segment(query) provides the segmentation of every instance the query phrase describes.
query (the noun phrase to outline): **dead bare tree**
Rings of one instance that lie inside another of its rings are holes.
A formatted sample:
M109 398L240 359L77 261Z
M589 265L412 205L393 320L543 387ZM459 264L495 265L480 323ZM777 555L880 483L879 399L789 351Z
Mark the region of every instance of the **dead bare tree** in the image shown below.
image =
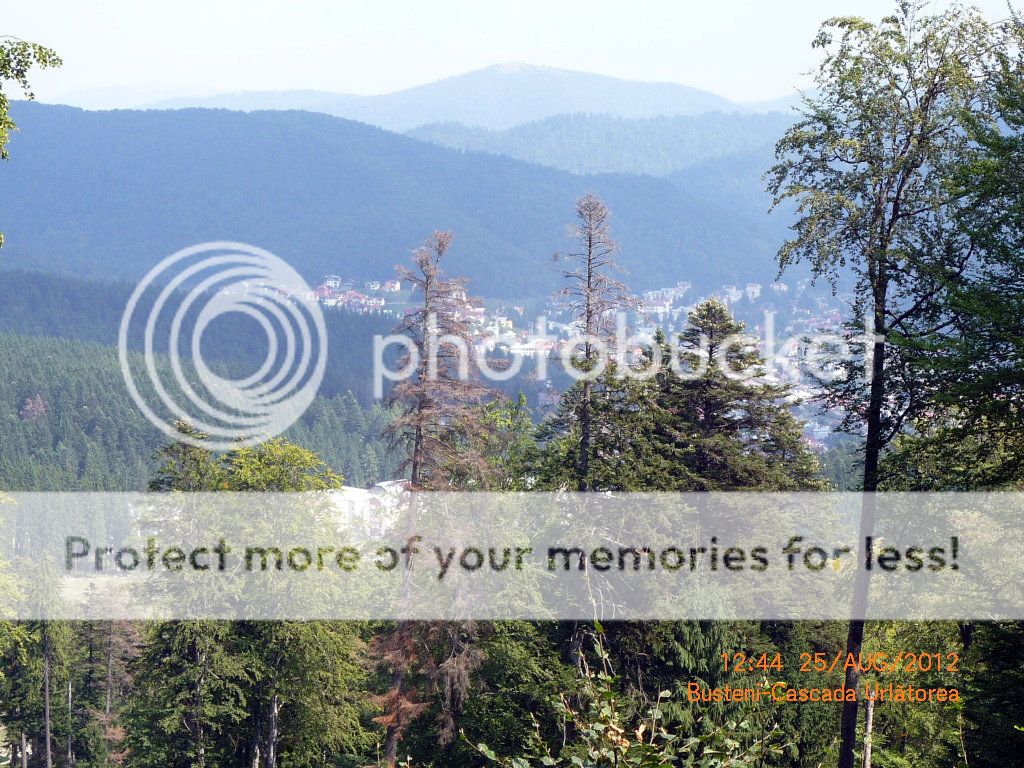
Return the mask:
M392 389L387 399L388 405L398 409L398 414L385 431L393 447L401 449L405 455L402 470L408 470L410 481L415 489L440 490L468 484L487 471L487 464L473 448L484 429L477 406L494 394L480 383L475 353L466 317L470 301L466 293L467 279L449 278L442 273L440 262L450 247L453 237L451 233L436 231L413 254L414 269L399 266L396 273L422 297L417 307L406 313L393 332L409 339L410 345L400 362L401 369L407 373Z
M587 192L576 201L576 222L569 227L568 234L577 244L577 250L556 253L553 260L561 265L559 270L566 283L556 294L556 298L567 308L583 335L582 352L573 365L580 371L592 370L597 363L599 340L610 346L614 333L617 313L636 309L638 304L624 283L613 275L622 271L617 261L618 243L611 233L609 209L603 201L592 192ZM577 457L578 491L585 492L591 488L589 480L592 444L593 381L585 377L582 382L576 417L579 429L579 441Z
M399 366L407 374L395 384L386 401L399 412L385 431L392 445L404 452L403 471L408 470L412 487L417 490L485 489L491 468L480 450L487 428L481 417L480 404L496 394L480 383L476 355L467 320L467 310L472 304L466 293L466 279L445 277L440 265L452 242L452 233L436 231L413 255L414 268L398 267L398 274L421 298L416 308L406 313L393 332L407 338L408 346ZM411 722L427 708L410 681L412 677L441 692L442 743L456 734L455 721L481 656L473 644L476 627L456 622L416 622L403 620L390 632L379 637L372 648L378 665L391 670L391 687L377 700L383 711L377 722L385 727L384 759L388 766L396 766L400 739ZM434 655L438 646L446 659L439 663Z

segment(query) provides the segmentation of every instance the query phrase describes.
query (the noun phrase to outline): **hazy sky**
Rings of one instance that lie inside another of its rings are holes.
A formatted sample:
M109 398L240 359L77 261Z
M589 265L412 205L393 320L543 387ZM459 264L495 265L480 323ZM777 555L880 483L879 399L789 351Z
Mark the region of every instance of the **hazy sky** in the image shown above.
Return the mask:
M37 98L49 100L87 89L121 86L131 89L130 100L225 91L304 88L356 93L388 92L497 63L521 62L601 73L631 79L681 82L742 101L783 96L804 83L800 75L816 61L809 44L822 18L851 14L879 18L895 7L887 0L813 0L806 2L715 0L516 0L411 0L407 2L328 0L39 0L10 2L0 16L0 32L56 47L66 62L62 70L35 76ZM1006 0L981 0L977 3L991 19L1006 17Z

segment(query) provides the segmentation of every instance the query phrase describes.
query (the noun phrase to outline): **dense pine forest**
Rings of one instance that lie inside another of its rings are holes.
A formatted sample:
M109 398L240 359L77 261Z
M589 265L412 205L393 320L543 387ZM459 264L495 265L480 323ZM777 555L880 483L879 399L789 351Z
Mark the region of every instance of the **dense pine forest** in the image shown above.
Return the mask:
M309 492L401 478L421 492L1018 491L1024 489L1024 189L1024 18L993 26L972 10L935 11L906 2L880 23L845 17L826 22L815 42L823 61L800 117L781 132L765 184L779 207L796 213L788 240L779 243L779 269L807 269L824 285L852 281L857 293L846 319L858 353L842 361L845 375L817 383L817 404L841 415L846 439L823 455L805 441L793 388L765 374L762 352L725 343L745 329L725 303L712 299L693 306L675 339L659 334L628 357L602 367L591 341L576 348L571 367L595 374L565 383L555 407L541 410L527 378L494 388L474 366L463 376L456 356L407 360L414 373L374 401L366 372L374 334L396 330L422 347L431 329L468 343L470 332L460 304L471 285L450 251L460 232L424 231L423 245L397 265L398 275L414 292L402 317L327 312L332 365L313 404L286 433L260 444L217 450L185 420L170 439L141 416L126 390L114 345L128 286L10 270L0 274L0 491ZM1024 622L1014 621L341 621L16 621L5 618L6 598L32 587L22 563L0 563L0 765L23 768L396 768L562 768L854 768L999 768L1024 764ZM610 316L638 306L622 274L611 209L598 194L582 191L574 206L544 213L566 223L574 244L552 262L560 302L588 339L612 343ZM938 700L780 701L693 697L692 688L768 689L808 658L906 651L957 657L956 666L888 674L813 664L799 684L828 691L870 683L957 691ZM226 373L250 371L260 351L245 326L226 324L202 352ZM0 37L0 82L27 89L29 70L61 65L53 50ZM0 149L13 126L0 93ZM729 661L738 650L756 662L737 670ZM759 371L741 382L729 368Z
M25 336L0 332L0 353L12 374L0 381L0 488L11 491L142 491L156 467L155 453L166 438L139 413L127 391L114 349L97 344L55 338ZM389 419L387 411L378 404L365 409L350 391L331 397L319 397L287 437L313 449L355 485L365 486L392 475L395 464L380 433Z

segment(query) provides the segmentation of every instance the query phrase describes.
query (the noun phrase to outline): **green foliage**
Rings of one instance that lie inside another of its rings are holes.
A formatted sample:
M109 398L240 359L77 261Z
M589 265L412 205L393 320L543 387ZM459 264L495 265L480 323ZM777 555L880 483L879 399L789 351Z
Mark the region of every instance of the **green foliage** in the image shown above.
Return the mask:
M708 621L659 621L609 624L605 630L604 642L619 671L624 691L639 702L649 701L665 690L672 695L660 704L665 724L688 734L702 733L702 726L720 721L730 714L728 708L720 703L691 704L686 699L686 685L694 682L714 688L727 680L720 655L737 647L746 647L744 633L733 623Z
M354 656L361 643L358 626L346 622L248 621L235 622L173 621L156 623L137 667L140 683L160 691L151 698L134 700L127 713L129 762L133 767L218 765L242 756L275 764L279 758L290 766L320 766L323 752L359 752L368 746L362 723L368 705L351 694L365 675ZM154 491L301 492L339 488L343 479L314 453L279 437L252 447L239 447L219 455L192 444L172 443L160 450L161 464L150 485ZM185 424L178 424L180 432L200 441L204 436Z
M35 66L42 69L61 66L62 62L56 52L41 45L28 42L9 36L0 36L0 159L8 159L7 146L10 132L17 127L9 115L10 96L4 92L5 86L13 85L20 90L27 99L34 99L29 80L29 73Z
M801 207L796 239L782 251L783 265L802 259L821 277L838 277L851 264L860 278L859 314L880 313L898 348L887 362L910 362L929 373L928 412L898 388L886 425L897 438L887 459L888 489L1019 488L1024 444L1020 407L1024 226L1020 179L1024 146L1024 79L1018 58L993 54L989 28L966 10L924 18L907 3L878 26L852 17L830 21L821 37L824 88L780 145L775 192ZM446 152L343 122L310 115L100 114L19 105L31 130L18 143L19 171L0 188L3 208L19 235L33 231L32 254L20 243L14 256L65 269L137 270L121 254L184 238L198 241L224 221L203 190L252 196L252 189L231 186L257 156L267 184L243 228L302 264L312 278L350 259L355 277L380 278L380 253L398 252L438 220L468 218L466 246L452 264L515 296L543 285L538 259L580 179L498 158ZM586 632L579 624L429 622L397 637L412 644L404 694L421 716L402 727L403 764L448 768L574 766L817 768L835 761L838 709L820 705L692 704L684 699L688 682L764 684L721 669L722 652L782 653L791 669L802 652L832 655L843 647L845 628L836 622L626 622L598 629L593 648L576 654ZM0 718L5 740L25 736L37 764L43 751L43 657L50 659L54 751L69 737L81 767L190 768L260 764L320 768L368 764L384 731L372 723L380 692L403 686L366 663L364 644L391 632L380 623L179 621L139 625L0 622ZM326 391L284 438L220 454L165 440L135 412L110 347L128 287L5 273L0 282L0 484L13 489L138 490L150 476L153 491L305 491L371 483L394 473L396 462L377 437L394 414L368 401L363 364L378 318L327 317L335 356ZM682 362L694 367L702 337L712 345L707 372L693 378L666 371L646 382L610 368L588 388L592 459L583 486L596 490L810 490L854 487L862 456L851 443L827 454L824 471L803 443L788 389L762 379L736 382L725 368L764 365L755 351L722 344L743 329L720 303L697 306L679 340ZM961 686L963 704L876 704L873 763L881 768L1014 765L1023 749L1024 630L1020 623L869 623L864 650L961 652L961 672L895 676L895 682ZM622 215L627 259L651 253L640 280L669 281L680 251L703 262L697 279L735 277L734 253L762 255L771 237L739 238L741 215L712 215L667 180L600 178ZM681 125L713 125L717 119L628 121L574 117L463 141L508 142L503 150L590 169L611 161L660 171L731 149L742 139L741 119L666 159L650 139ZM535 431L523 396L479 408L483 429L460 445L488 461L490 488L507 491L578 488L581 385L569 387L554 418ZM755 201L748 183L712 160L674 175L677 183ZM0 41L0 76L24 87L28 66L58 63L49 51ZM253 358L244 329L228 324L209 341L212 360L233 370ZM105 225L126 215L141 223L113 254ZM120 149L98 178L80 164L105 141ZM16 584L0 570L0 599L12 589L49 590L47 574ZM814 673L799 678L802 686L838 685L838 674ZM946 268L974 247L978 260L962 276ZM608 160L588 156L613 134L620 154ZM263 205L285 212L300 205L302 216L263 216ZM920 325L902 316L924 298ZM530 215L516 215L525 190L530 190ZM104 652L120 637L114 667ZM68 684L75 695L70 707L59 703ZM662 338L649 355L669 355ZM84 177L100 192L81 195ZM379 211L382 194L398 213ZM35 189L60 189L42 201ZM445 740L456 727L465 740Z
M777 203L794 202L798 212L794 235L779 251L780 268L805 262L816 277L833 281L850 269L856 276L856 298L850 320L851 337L867 328L886 341L855 340L843 377L830 383L822 399L828 406L844 409L844 427L855 435L866 429L865 489L874 490L878 482L878 455L889 441L927 408L926 370L907 349L954 321L943 298L975 266L976 249L958 222L971 203L954 185L959 166L977 153L970 126L995 123L991 72L1004 39L999 25L990 25L977 10L953 7L940 13L926 13L919 3L903 0L892 14L876 24L855 16L828 20L813 43L823 54L816 76L817 94L805 100L802 119L778 142L769 187Z
M366 672L356 655L361 646L359 625L351 622L236 622L231 625L231 644L250 678L245 690L249 708L247 718L236 731L262 742L261 749L265 751L271 738L276 738L280 764L313 768L323 765L323 754L365 754L372 742L363 722L372 709L364 694ZM270 716L279 718L278 732L272 735L266 730Z
M387 441L382 437L385 427L393 417L393 412L376 402L364 410L351 392L329 398L317 398L300 420L285 433L286 438L313 451L345 478L346 484L357 487L368 487L382 480L393 478L398 471L399 459L388 447Z
M764 359L756 349L743 341L744 325L735 321L726 306L712 299L696 307L689 315L687 328L679 335L679 364L674 365L668 348L661 344L654 352L663 356L662 368L656 379L654 449L661 461L662 475L649 486L669 490L820 490L825 487L816 458L802 440L802 426L789 411L790 388L764 380Z
M793 199L799 203L798 235L779 252L782 268L802 259L810 262L819 276L829 277L846 261L865 276L870 263L884 259L894 263L889 277L897 288L902 280L925 279L915 271L914 255L920 250L926 226L943 227L946 206L956 202L946 187L953 162L970 155L964 121L978 103L985 106L987 84L985 66L992 63L997 34L978 12L955 9L936 15L921 14L916 3L903 0L892 15L875 24L858 17L833 18L823 25L814 45L824 53L817 75L818 93L804 101L803 118L779 141L776 151L779 163L771 172L771 190L778 200ZM887 189L889 197L877 197Z
M32 637L26 624L3 621L0 624L0 658L3 662L0 666L0 702L5 702L0 711L0 721L9 725L25 716L26 701L28 692L23 682L24 672L29 662L29 648Z
M965 722L963 718L964 702L935 702L927 707L903 706L875 701L872 756L882 768L935 764L944 765L976 765L975 758L964 753ZM911 685L923 687L956 687L963 693L965 684L973 675L964 645L963 624L951 621L919 622L896 622L875 622L869 626L865 641L866 652L880 651L889 652L912 645L919 653L962 654L964 658L958 672L940 671L934 668L924 671L909 672L902 670L876 678L880 684Z
M51 621L28 621L17 626L14 644L2 658L6 679L0 682L0 712L0 723L11 729L22 730L33 735L33 747L39 755L45 748L45 705L44 690L48 683L50 693L51 733L55 749L59 750L71 727L66 706L60 705L68 678L72 643L71 628L67 622Z
M0 331L29 336L44 336L116 346L122 315L134 288L130 283L85 280L61 275L0 270ZM339 309L328 309L324 314L330 360L319 393L329 398L352 392L360 404L369 408L373 400L372 381L368 373L368 361L373 360L373 335L389 333L393 316L378 314L361 314ZM238 314L228 314L215 319L202 334L200 349L205 360L223 369L226 375L247 375L256 370L267 352L265 336L252 319ZM180 291L170 295L154 326L153 347L157 353L167 353L166 341L171 335L170 322L188 294ZM149 315L162 287L157 286L142 292L137 305L140 318ZM128 329L128 349L143 351L144 325L141 321ZM181 338L190 339L193 335L196 311L182 314ZM191 350L186 347L179 350L183 357L191 356Z
M890 462L909 488L933 489L1019 488L1024 480L1024 432L1020 404L1024 387L1020 374L1024 361L1024 200L1020 180L1024 159L1024 22L1017 16L1008 30L1010 38L1000 56L995 76L995 122L976 115L968 124L970 137L977 143L976 151L958 158L952 181L954 190L969 202L960 212L958 223L979 253L977 264L944 295L945 307L956 321L905 345L932 389L933 413L915 423L915 434L902 440Z
M275 438L253 446L240 448L230 451L225 458L228 490L257 492L307 492L341 488L344 479L337 474L315 453L281 438Z
M938 409L929 417L915 422L916 432L898 438L885 458L886 490L915 491L942 491L1019 490L1024 484L1024 436L1020 433L1016 418L1006 421L999 418L988 418L957 409ZM1013 418L1014 408L1007 414Z
M47 338L16 336L0 332L0 355L9 374L0 378L0 486L10 490L141 490L157 465L155 457L165 438L139 413L125 386L115 351L95 344ZM391 476L396 465L379 433L391 414L378 405L365 411L350 393L330 398L319 398L286 435L314 450L351 484L367 486ZM26 407L38 402L40 408Z
M527 491L535 484L529 469L536 464L538 452L532 413L527 404L525 395L520 393L516 399L497 399L484 405L481 421L484 427L480 451L490 465L491 491Z
M57 340L20 337L0 333L0 356L4 361L5 375L0 378L0 481L7 490L122 490L139 489L150 472L150 458L162 440L158 432L148 424L132 403L122 379L115 352L98 346ZM26 403L39 405L26 409Z
M176 621L157 624L151 630L137 667L136 686L149 694L133 698L124 716L128 733L125 743L130 755L130 764L142 768L189 768L209 762L214 765L226 762L232 753L228 737L245 716L245 685L251 674L242 655L235 653L230 643L230 627L227 623L202 621Z
M10 571L10 564L0 557L0 656L14 642L14 634L11 625L3 620L10 615L14 602L20 594L18 581ZM9 500L0 491L0 526L3 526L3 509ZM0 685L3 677L2 667L0 667Z
M559 694L576 688L576 667L561 658L556 642L555 625L516 621L477 624L476 649L480 657L479 667L473 672L472 689L463 699L452 736L461 732L464 738L438 739L442 724L451 724L438 697L411 724L402 739L401 754L415 756L415 764L428 764L446 768L477 768L480 759L472 743L485 741L503 754L519 754L529 749L539 729L545 738L554 741L560 738L561 728L557 704ZM435 675L435 684L442 681Z
M847 328L852 351L819 397L827 406L842 410L844 430L864 437L863 491L873 493L881 486L880 459L887 445L932 406L927 365L922 366L913 348L919 342L956 322L945 297L976 264L976 248L959 222L970 200L954 187L958 168L976 152L971 125L994 123L991 72L1004 38L1000 25L990 25L978 10L956 6L931 14L917 0L899 0L894 13L877 23L849 15L824 22L813 44L822 54L816 75L817 94L804 99L803 116L776 145L777 164L769 173L769 189L778 204L789 201L798 207L794 236L779 249L780 270L799 262L810 266L814 276L835 283L850 268L855 274L855 299ZM858 714L856 702L843 702L838 767L853 768ZM850 622L846 652L860 654L864 622ZM846 685L856 687L859 671L847 669ZM858 575L856 589L866 591L866 576ZM873 524L869 510L860 522L867 529Z
M829 487L837 491L843 491L854 492L860 490L863 480L863 452L859 442L852 438L835 442L829 449L824 452L821 458L823 476L827 479Z
M966 722L966 740L969 765L981 768L992 768L1013 764L1024 751L1024 709L1019 694L1024 684L1024 622L993 622L964 626L970 642L966 663L973 671L967 682L967 694L962 716Z
M589 384L579 380L564 394L555 413L539 427L538 436L543 448L538 457L534 477L538 489L578 488L580 484L579 453L582 405L585 394L589 393L589 417L591 425L590 452L586 485L594 490L636 491L650 488L649 482L653 459L649 438L654 418L650 388L644 383L620 374L610 365L608 369Z
M605 648L599 629L594 645L595 666L581 654L579 690L576 696L561 694L556 705L565 726L574 736L564 747L554 749L541 738L539 727L530 753L525 756L500 757L488 744L480 743L475 748L489 763L507 768L531 768L537 766L576 768L610 768L614 766L632 766L636 768L674 768L681 766L700 768L736 768L761 764L784 754L778 726L768 724L765 712L752 709L741 719L727 721L698 735L685 737L665 727L663 705L671 695L670 691L658 691L651 706L639 713L620 692L611 657Z
M768 621L759 623L749 622L735 622L733 632L743 640L731 646L749 648L752 654L781 652L791 670L790 659L799 660L801 653L822 653L831 658L845 646L846 628L843 623L823 621ZM822 765L829 765L834 761L840 717L838 709L813 702L797 703L778 706L777 721L788 743L785 758L777 760L778 766L787 765L796 768L816 768ZM801 672L798 680L786 673L791 682L808 687L835 687L841 680L842 675L812 670L808 672Z
M202 447L190 443L173 442L162 447L157 454L160 463L149 485L149 490L190 492L211 491L260 492L304 492L334 489L342 486L343 478L332 470L329 465L313 452L282 438L274 438L254 446L242 446L218 455ZM209 437L180 420L176 425L178 432L194 440L202 441Z
M734 320L725 305L711 299L693 310L676 346L677 360L673 363L671 348L660 334L648 355L661 355L661 368L652 378L623 375L612 365L590 384L592 433L589 487L602 490L644 491L781 490L820 490L827 487L816 457L803 441L802 425L792 414L790 388L764 380L763 356L748 345L725 345L743 334L744 326ZM583 382L577 382L565 393L554 416L541 425L538 435L543 447L533 474L540 488L574 487L579 481L576 461ZM725 369L752 373L742 380ZM650 364L651 356L637 368Z

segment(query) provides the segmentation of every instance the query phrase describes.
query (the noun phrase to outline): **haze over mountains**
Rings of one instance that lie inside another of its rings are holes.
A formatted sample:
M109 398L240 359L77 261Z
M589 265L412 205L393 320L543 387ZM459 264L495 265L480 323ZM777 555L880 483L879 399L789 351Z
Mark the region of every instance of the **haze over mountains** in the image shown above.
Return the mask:
M582 113L631 118L700 114L710 112L785 111L795 100L792 96L763 103L738 104L710 92L675 83L654 83L631 81L601 75L520 64L502 64L388 94L365 96L313 91L254 91L195 98L173 98L139 106L150 108L208 107L237 110L294 109L322 112L398 131L406 131L429 123L452 122L474 127L502 129L562 114Z
M333 272L367 280L388 277L433 228L453 229L457 241L448 268L471 277L475 293L498 297L542 297L558 284L550 263L552 253L567 246L564 234L577 195L591 188L609 201L632 285L639 291L685 280L708 285L745 278L770 279L774 271L773 257L787 222L682 183L641 175L579 176L505 157L447 149L351 121L308 112L239 112L207 110L89 112L65 107L18 102L13 115L22 130L14 136L0 194L0 226L8 238L0 260L5 267L61 271L84 277L137 278L161 258L182 247L209 240L242 240L277 252L311 280Z
M587 114L560 115L502 130L475 128L452 122L428 124L405 133L410 136L453 148L505 155L576 173L641 173L665 175L704 161L764 147L764 168L770 165L773 138L782 134L793 122L793 116L784 113L746 114L712 112L698 115L668 116L629 119L605 115Z
M557 287L550 255L568 245L564 235L577 196L592 189L609 202L632 288L643 291L687 280L709 290L728 283L771 280L775 273L774 255L787 233L788 215L769 216L762 175L772 163L772 144L794 120L793 113L758 112L707 92L677 84L633 82L591 74L522 65L501 65L383 96L345 96L312 91L241 94L161 102L162 109L97 111L21 102L12 111L22 131L15 135L0 191L0 229L8 236L0 267L56 271L92 278L137 279L161 258L183 247L210 240L238 240L266 247L288 260L310 281L332 272L361 280L385 279L433 229L452 229L457 238L448 269L471 277L474 292L496 298L539 299Z

